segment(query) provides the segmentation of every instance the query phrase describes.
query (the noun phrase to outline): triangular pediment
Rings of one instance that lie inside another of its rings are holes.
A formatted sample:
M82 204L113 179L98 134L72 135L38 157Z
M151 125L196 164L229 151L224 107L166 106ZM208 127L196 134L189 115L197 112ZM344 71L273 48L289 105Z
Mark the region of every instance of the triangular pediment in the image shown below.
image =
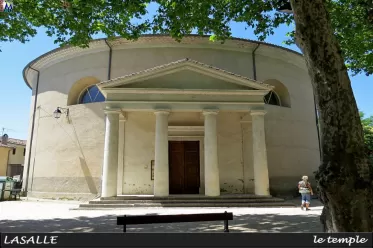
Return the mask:
M204 90L271 90L273 87L251 79L193 60L187 59L177 61L130 74L107 81L99 83L98 86L102 92L103 91L116 88L141 89L170 89L197 90L195 89Z
M254 88L246 85L229 82L225 80L198 72L199 71L190 70L187 68L183 68L183 69L170 73L156 76L142 81L119 85L115 88L127 88L132 89L137 88L148 89L155 88L162 89L166 89L205 90L258 90Z

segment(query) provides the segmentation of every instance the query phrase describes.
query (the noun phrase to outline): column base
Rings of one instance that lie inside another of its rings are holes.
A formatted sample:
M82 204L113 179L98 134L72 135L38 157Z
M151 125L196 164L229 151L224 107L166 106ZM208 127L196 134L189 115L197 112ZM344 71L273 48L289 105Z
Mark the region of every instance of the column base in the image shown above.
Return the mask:
M154 193L154 197L167 197L170 195L168 194L160 194Z
M264 189L264 187L258 187L254 188L254 191L255 195L262 196L270 196L270 194L269 189Z
M220 196L220 193L215 194L217 193L212 193L210 194L205 194L205 196L211 197L215 197Z

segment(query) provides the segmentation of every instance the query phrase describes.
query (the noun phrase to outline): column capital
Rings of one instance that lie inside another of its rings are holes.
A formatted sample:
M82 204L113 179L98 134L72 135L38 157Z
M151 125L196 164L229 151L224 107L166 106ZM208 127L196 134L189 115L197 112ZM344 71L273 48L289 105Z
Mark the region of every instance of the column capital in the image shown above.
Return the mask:
M262 110L251 110L250 115L253 116L264 116L267 112L268 111Z
M121 109L104 109L104 113L107 114L118 114L118 116L121 112Z
M157 115L169 115L170 114L170 110L166 109L156 109L158 110L154 110L154 114Z
M251 113L248 113L243 116L241 118L240 122L243 123L251 123L252 122L252 118L250 114Z
M121 115L119 117L119 121L122 122L126 122L127 120L127 113L123 111L121 111Z
M203 110L202 114L205 116L208 115L216 115L220 112L217 110Z

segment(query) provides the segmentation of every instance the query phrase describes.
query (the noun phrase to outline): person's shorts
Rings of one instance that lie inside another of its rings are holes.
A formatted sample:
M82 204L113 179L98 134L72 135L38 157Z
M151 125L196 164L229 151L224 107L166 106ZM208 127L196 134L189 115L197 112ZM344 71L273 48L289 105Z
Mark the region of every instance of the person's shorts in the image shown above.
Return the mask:
M300 194L302 195L302 203L310 203L311 197L310 193L304 193Z

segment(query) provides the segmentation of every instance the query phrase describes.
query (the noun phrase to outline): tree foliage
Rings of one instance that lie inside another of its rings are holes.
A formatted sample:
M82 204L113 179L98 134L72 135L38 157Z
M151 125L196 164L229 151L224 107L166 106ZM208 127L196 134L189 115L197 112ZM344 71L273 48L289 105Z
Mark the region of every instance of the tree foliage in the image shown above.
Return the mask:
M55 42L59 44L70 44L85 47L95 34L102 33L111 38L118 36L130 39L135 39L143 32L168 33L178 40L185 35L195 31L199 34L213 34L212 39L219 40L224 40L231 35L230 25L232 21L246 23L248 27L253 29L259 40L264 40L270 35L274 34L277 27L283 24L292 25L294 16L275 12L286 1L276 0L158 0L153 1L149 0L45 0L13 0L14 6L13 12L7 13L0 13L0 41L11 41L16 40L25 42L35 35L38 27L45 27L48 35L56 37ZM355 73L363 72L368 75L373 73L373 0L327 0L329 10L336 35L342 48L343 54L348 67ZM148 4L156 4L158 8L154 16L147 16L147 8ZM294 43L294 32L289 34L290 38L286 43Z
M355 75L362 72L368 75L373 74L373 1L365 0L328 0L328 8L334 31L334 33L337 38L343 52L343 55L347 66ZM294 31L289 33L290 39L284 42L290 44L294 43Z
M364 138L368 154L369 154L370 158L372 167L373 165L373 123L373 116L372 116L365 118L365 114L362 112L360 112L360 116L362 124L364 134Z
M57 0L14 0L14 5L13 12L7 13L1 13L0 26L0 41L9 41L18 40L24 43L32 37L36 35L36 28L40 27L44 27L48 36L56 36L55 42L62 45L68 44L86 47L92 38L92 36L101 32L105 34L109 37L119 36L130 39L136 38L143 32L149 30L149 23L146 21L137 25L132 23L133 18L141 18L146 12L147 0L126 1L108 0L71 0L67 1Z
M347 66L356 74L364 71L367 75L373 74L373 16L372 12L373 8L373 1L369 0L338 0L340 1L330 0L329 3L329 10L336 36L342 49Z

